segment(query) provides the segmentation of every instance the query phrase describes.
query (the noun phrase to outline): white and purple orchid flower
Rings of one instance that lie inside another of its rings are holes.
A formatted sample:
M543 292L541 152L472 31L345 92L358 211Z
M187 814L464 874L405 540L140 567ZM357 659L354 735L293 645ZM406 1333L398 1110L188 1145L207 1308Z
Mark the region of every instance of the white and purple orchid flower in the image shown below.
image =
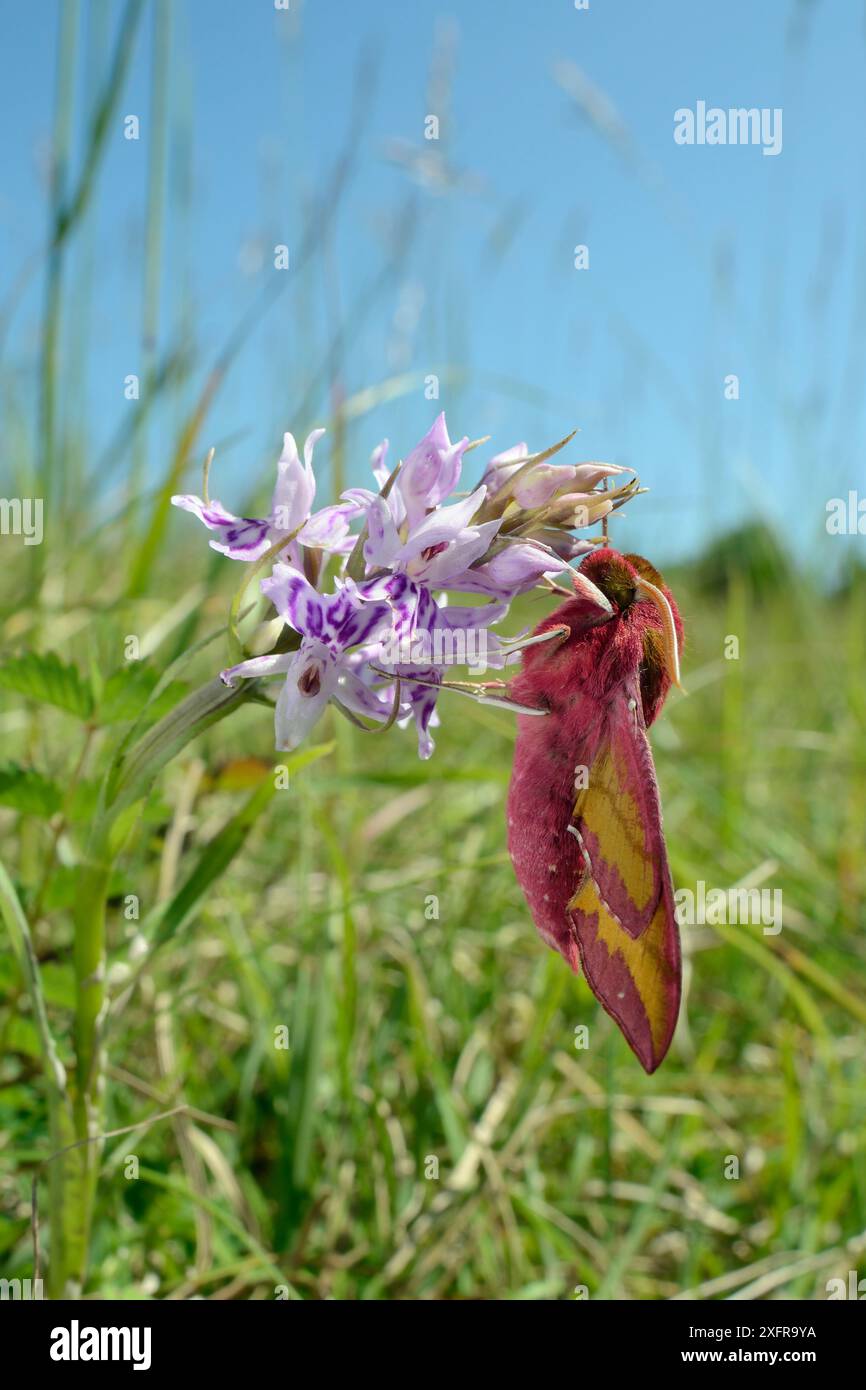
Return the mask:
M411 637L430 606L426 601L432 590L459 587L452 582L488 551L499 527L498 520L474 525L472 519L484 500L486 489L480 488L470 496L451 506L430 508L412 527L408 512L400 528L395 520L394 489L387 499L371 494L367 499L366 521L368 536L364 546L364 557L372 576L365 590L372 595L386 597L392 605L398 636ZM361 503L360 489L353 496Z
M354 713L385 721L391 712L394 698L376 691L360 677L351 649L360 647L387 628L391 617L388 603L364 600L351 579L345 579L333 594L318 593L302 574L286 563L276 563L272 577L262 581L262 589L286 624L302 637L297 650L254 657L222 672L222 681L231 686L239 678L285 675L285 680L275 708L276 748L292 750L304 741L332 698Z
M400 728L414 721L417 731L419 755L423 760L431 757L435 745L429 731L439 723L436 707L442 681L450 668L460 665L479 673L491 668L500 669L505 665L508 655L507 647L491 627L507 615L508 602L492 603L483 606L450 607L445 596L437 600L427 589L422 589L414 632L409 637L394 622L387 638L382 642L377 660L377 669L401 680Z
M377 489L349 488L338 503L313 512L316 487L311 458L322 429L308 435L301 460L292 434L286 433L269 515L261 518L236 517L217 501L188 495L173 497L174 505L194 513L215 535L210 546L233 559L256 562L275 547L273 571L260 585L296 645L240 662L221 673L225 682L278 675L283 680L275 715L277 749L294 749L304 740L331 701L354 719L416 725L420 757L432 755L437 699L452 666L468 666L471 672L506 666L518 649L490 630L508 614L510 600L562 572L568 562L593 546L571 534L626 501L637 481L606 491L608 478L632 471L608 464L555 465L547 460L561 445L533 458L523 443L491 459L478 487L464 495L457 492L469 439L452 443L442 414L392 475L386 466L387 440L374 451L372 465ZM480 595L486 601L472 606L450 605L448 592ZM333 592L320 592L309 580L319 574L332 575ZM307 551L325 552L333 558L326 565Z
M316 486L312 465L314 446L326 431L319 429L310 433L305 441L303 463L299 456L294 436L287 431L277 469L277 479L268 516L264 518L236 517L219 502L190 495L175 495L171 500L174 505L195 515L218 537L209 543L213 549L233 559L250 562L258 560L281 538L294 537L285 550L295 565L299 564L298 547L302 545L343 553L351 549L353 541L349 534L350 521L360 512L358 506L349 501L326 507L311 515Z

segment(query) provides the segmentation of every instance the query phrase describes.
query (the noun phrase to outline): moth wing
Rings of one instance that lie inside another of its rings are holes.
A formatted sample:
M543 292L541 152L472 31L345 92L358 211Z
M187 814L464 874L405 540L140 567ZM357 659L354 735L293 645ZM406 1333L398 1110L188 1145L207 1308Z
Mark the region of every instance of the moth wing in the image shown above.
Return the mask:
M588 787L579 794L572 825L586 869L568 907L587 981L606 1011L614 1018L644 1068L651 1073L658 1067L669 1047L679 1011L681 987L681 955L673 891L663 836L661 810L652 756L644 724L637 682L633 691L627 688L615 701L610 710L609 735L589 770Z

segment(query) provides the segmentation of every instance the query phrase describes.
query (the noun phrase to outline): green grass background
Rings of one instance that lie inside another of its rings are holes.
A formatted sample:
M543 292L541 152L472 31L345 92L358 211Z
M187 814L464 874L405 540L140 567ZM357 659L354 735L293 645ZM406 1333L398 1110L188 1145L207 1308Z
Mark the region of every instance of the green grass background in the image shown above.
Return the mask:
M686 697L673 696L653 736L675 883L781 887L785 927L774 938L751 926L685 927L686 985L682 1023L668 1061L648 1079L588 990L536 936L505 854L503 806L515 733L509 715L444 695L436 756L419 764L412 734L363 735L330 712L315 741L334 746L274 794L223 875L141 966L148 912L171 895L275 762L269 711L245 706L171 763L134 820L113 881L108 930L113 998L122 1004L131 964L137 986L110 1022L107 1127L117 1129L182 1104L193 1108L105 1143L89 1292L96 1297L271 1297L280 1283L313 1298L567 1298L584 1285L592 1297L823 1296L827 1278L862 1266L866 1212L866 947L862 931L864 780L863 625L866 591L861 577L827 597L778 567L733 565L735 580L714 557L670 577L687 620ZM223 623L237 568L190 546L179 533L146 598L113 596L103 577L121 569L108 526L87 559L72 547L47 612L28 610L7 571L3 646L35 643L39 624L86 681L115 670L132 709L143 678ZM99 728L108 695L87 719L6 692L4 727L46 808L57 786L63 801L50 817L4 810L2 853L28 910L64 1061L71 1061L71 915L81 845L104 752L124 724ZM31 1272L30 1181L47 1147L35 1028L10 955L3 956L0 1193L5 1272ZM182 665L173 699L219 664L220 640ZM123 637L164 631L150 661L124 667ZM516 617L532 620L550 601L530 598ZM740 659L725 660L724 639L739 635ZM140 921L127 921L126 895L138 896ZM575 1048L577 1025L589 1025L589 1049ZM21 780L7 784L6 798L23 797Z
M537 938L505 854L504 803L515 731L509 715L443 695L435 759L418 763L412 734L364 735L330 713L314 737L320 755L273 795L272 717L262 706L243 707L172 761L130 819L109 902L108 1130L102 1160L87 1297L273 1298L279 1288L303 1298L516 1298L825 1297L828 1278L866 1272L866 948L863 907L866 806L866 583L861 569L832 582L803 574L756 523L668 576L687 624L686 697L674 695L652 734L675 884L782 888L785 928L773 938L748 925L685 929L686 988L680 1029L667 1062L649 1079L587 989ZM93 98L82 158L69 165L75 48L67 31L60 56L49 245L37 269L46 278L37 401L22 400L14 368L4 362L5 443L16 453L15 495L44 497L50 533L42 548L4 537L0 581L1 857L30 921L49 1013L66 1064L72 1062L72 912L99 779L112 750L169 666L175 673L163 709L225 664L224 628L238 568L211 553L190 517L169 518L168 500L207 449L207 410L268 296L208 363L151 353L141 402L103 460L94 461L78 410L76 348L87 291L70 271L69 244L86 232L143 7L132 0ZM50 1147L38 1044L30 1003L4 937L0 977L0 1271L5 1278L32 1275L31 1186L45 1208ZM311 382L291 422L331 425L334 491L345 476L347 426L373 405L422 384L402 379L350 395L342 389L342 338L356 323L338 324L325 382ZM161 275L159 139L154 142L142 325L147 340ZM313 247L337 209L345 169L336 168L307 229ZM173 451L147 472L150 415L174 420ZM93 491L108 472L125 487L120 509L94 519ZM158 79L166 6L156 7L154 122L168 119ZM550 600L527 599L508 620L509 632L541 615ZM52 680L19 663L26 652L54 653ZM357 315L376 311L388 276L359 297ZM127 635L142 641L143 661L124 660ZM727 636L739 638L739 659L725 659ZM578 1026L589 1026L589 1048L574 1046Z

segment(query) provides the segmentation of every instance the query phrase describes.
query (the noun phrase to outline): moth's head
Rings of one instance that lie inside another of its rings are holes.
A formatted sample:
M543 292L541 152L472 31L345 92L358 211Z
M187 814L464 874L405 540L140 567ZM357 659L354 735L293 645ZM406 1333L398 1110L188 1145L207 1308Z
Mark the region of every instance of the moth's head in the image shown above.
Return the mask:
M682 626L675 603L659 572L644 558L635 554L623 555L609 547L592 552L587 556L574 576L575 595L582 609L586 609L587 621L600 623L618 619L639 627L643 632L645 660L659 663L670 682L680 686L679 649L682 638Z
M539 624L523 653L522 677L527 683L524 698L542 696L552 707L560 691L575 677L588 690L600 695L631 672L639 675L645 723L649 726L660 712L672 683L679 685L679 651L682 639L682 624L674 600L657 570L639 555L624 555L607 547L590 553L572 574L574 593ZM558 641L543 639L546 632L560 637Z

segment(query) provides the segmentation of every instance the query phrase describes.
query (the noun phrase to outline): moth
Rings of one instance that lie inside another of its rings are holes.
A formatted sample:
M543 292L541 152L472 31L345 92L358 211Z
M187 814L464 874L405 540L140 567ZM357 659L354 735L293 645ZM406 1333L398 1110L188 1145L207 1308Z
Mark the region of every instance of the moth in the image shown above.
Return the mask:
M681 990L681 952L655 772L647 731L660 712L672 683L678 684L683 628L676 604L659 573L642 557L605 548L588 555L574 575L574 592L537 627L523 653L521 670L510 684L509 696L522 707L507 805L509 853L538 932L578 973L581 968L595 996L614 1019L647 1073L653 1073L667 1053L677 1020Z

